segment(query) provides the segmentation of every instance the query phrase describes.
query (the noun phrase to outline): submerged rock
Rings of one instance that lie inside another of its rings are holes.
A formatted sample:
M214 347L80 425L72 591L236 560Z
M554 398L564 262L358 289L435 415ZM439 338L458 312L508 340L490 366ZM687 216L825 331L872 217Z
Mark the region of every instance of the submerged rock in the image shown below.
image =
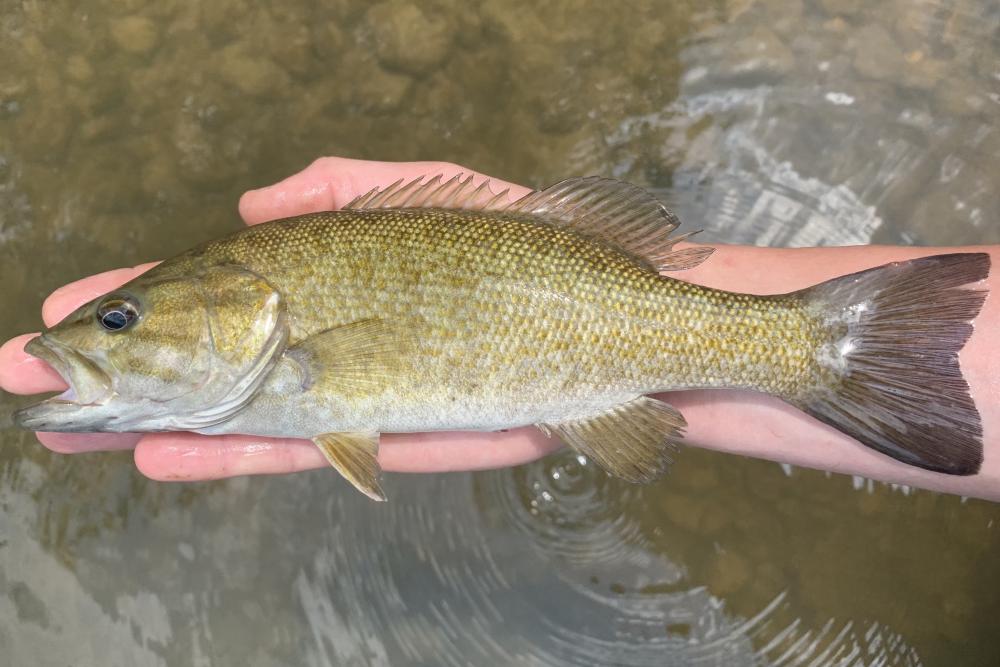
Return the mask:
M124 51L135 54L146 54L156 46L158 39L158 34L156 26L152 21L146 18L137 16L130 16L111 21L110 26L111 37L115 44Z
M270 59L249 54L239 45L232 45L223 50L219 71L223 79L247 95L264 95L275 92L285 86L288 82L288 74Z
M898 78L904 65L903 52L888 31L880 25L872 24L859 29L855 36L857 47L854 59L854 66L859 73L868 78L886 80L894 80Z
M739 591L748 581L750 574L750 568L748 562L743 556L731 551L723 551L717 555L710 567L707 584L710 590L717 596L724 597Z
M408 75L390 71L383 68L372 58L366 54L350 53L341 63L342 68L347 74L343 87L339 92L340 104L347 108L355 108L367 112L385 113L397 109L410 91L414 80Z
M66 72L68 76L76 81L81 83L89 81L93 78L94 74L93 68L90 64L87 59L78 54L68 57L66 64Z
M826 12L830 14L852 16L858 13L864 5L864 0L821 0L820 4Z
M418 5L400 0L390 0L373 6L369 11L367 18L375 37L376 52L381 63L387 67L413 74L425 74L440 65L450 53L454 39L453 27L446 15L428 15Z
M775 33L766 27L761 26L755 29L749 34L731 44L727 50L727 56L731 62L727 64L729 71L741 75L759 76L763 75L774 76L788 74L793 68L796 62L793 53Z

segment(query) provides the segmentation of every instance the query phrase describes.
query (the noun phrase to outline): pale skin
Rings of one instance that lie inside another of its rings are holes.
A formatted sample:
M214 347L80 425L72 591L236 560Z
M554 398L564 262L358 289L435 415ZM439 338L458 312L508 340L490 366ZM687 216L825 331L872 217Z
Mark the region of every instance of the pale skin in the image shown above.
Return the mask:
M985 459L979 475L958 477L921 470L882 456L774 398L749 392L723 390L683 392L661 396L680 410L688 420L687 440L691 445L1000 502L1000 354L996 354L1000 327L1000 297L989 297L975 324L975 331L959 358L983 422ZM54 452L73 453L133 449L137 469L155 481L199 481L243 475L288 473L329 466L321 453L310 441L236 435L211 437L188 433L122 434L37 433L39 441ZM841 275L894 261L946 252L989 252L995 267L1000 267L1000 247L945 248L868 246L833 248L779 249L719 245L715 254L700 267L673 276L684 280L732 291L763 294L789 292ZM238 206L247 224L340 207L371 188L425 175L473 173L454 164L433 162L393 163L321 158L300 172L274 185L245 193ZM529 426L500 433L460 432L382 435L379 460L384 470L399 472L437 472L499 468L535 460L562 446ZM24 334L0 346L0 387L17 395L61 391L67 386L46 363L23 352L24 344L37 334ZM46 299L41 312L46 326L51 326L82 304L117 287L154 265L145 264L95 275L59 288ZM491 178L494 191L508 187L515 198L529 189ZM983 286L1000 295L1000 269L995 268Z

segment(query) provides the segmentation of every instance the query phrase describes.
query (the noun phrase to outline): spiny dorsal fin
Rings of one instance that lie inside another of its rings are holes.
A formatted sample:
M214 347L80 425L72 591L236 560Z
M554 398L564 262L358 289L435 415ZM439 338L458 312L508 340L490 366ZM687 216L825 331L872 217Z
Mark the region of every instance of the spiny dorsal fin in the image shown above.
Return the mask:
M442 208L476 210L492 210L537 216L553 224L608 243L633 256L653 271L674 271L692 268L704 261L715 249L703 246L674 251L674 245L698 232L692 232L676 237L669 236L680 224L679 219L657 199L642 188L620 181L599 177L587 177L564 180L543 190L532 192L513 202L507 202L508 189L493 195L487 179L473 188L473 176L458 174L443 183L441 174L427 180L423 176L405 183L402 179L383 189L376 188L352 200L343 208L351 210L397 208Z
M313 441L331 465L356 488L370 498L377 501L385 501L386 498L378 482L381 469L377 459L379 443L379 433L328 433L315 436Z
M547 434L554 433L568 445L592 459L607 472L628 482L639 483L650 482L662 475L672 461L670 455L675 452L683 434L686 423L682 415L670 405L656 399L643 396L588 417L554 423L538 424L539 428Z
M390 208L436 208L482 210L497 210L506 207L509 188L494 195L489 186L489 180L484 180L477 186L473 187L473 175L457 174L443 183L441 174L425 181L423 176L407 182L401 179L382 189L376 188L356 198L343 207L346 210L381 209Z

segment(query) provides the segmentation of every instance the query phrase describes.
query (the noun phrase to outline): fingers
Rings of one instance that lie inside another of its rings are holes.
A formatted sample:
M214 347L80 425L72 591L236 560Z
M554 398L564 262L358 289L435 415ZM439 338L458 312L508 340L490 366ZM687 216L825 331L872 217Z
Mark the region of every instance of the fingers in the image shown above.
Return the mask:
M5 342L0 348L0 388L13 394L31 394L64 390L67 386L59 374L43 361L24 352L24 345L39 334L32 333L19 336Z
M202 481L244 475L289 473L327 466L326 460L312 442L304 440L233 435L219 436L206 436L187 432L148 434L141 439L135 450L135 463L140 472L152 479L162 481Z
M102 451L112 451L134 448L141 438L141 434L129 433L56 433L40 432L35 435L43 445L52 451L63 454L71 454Z
M325 157L315 161L303 170L276 184L245 193L239 202L239 211L248 225L312 212L339 209L356 197L378 187L385 187L401 179L407 181L424 176L440 175L446 179L457 174L474 174L476 184L487 177L472 170L447 162L404 162L400 163L357 160L335 157ZM510 188L511 198L518 198L531 190L496 179L489 179L494 193Z
M135 464L145 476L162 481L189 481L210 480L241 475L278 474L328 467L327 460L309 440L241 436L204 436L191 433L161 433L144 436L135 450ZM438 472L488 469L515 465L536 459L560 447L559 441L547 438L534 429L523 428L501 433L476 433L462 432L384 435L381 442L379 460L383 470L395 472Z
M444 472L464 470L485 470L522 464L539 458L563 446L559 439L549 438L533 427L525 427L502 432L444 432L397 434L387 434L382 437L378 459L384 470L398 472Z

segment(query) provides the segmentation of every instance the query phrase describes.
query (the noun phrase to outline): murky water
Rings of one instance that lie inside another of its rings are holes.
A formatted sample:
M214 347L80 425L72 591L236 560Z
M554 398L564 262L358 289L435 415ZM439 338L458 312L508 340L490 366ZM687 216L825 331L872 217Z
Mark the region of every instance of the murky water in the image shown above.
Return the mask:
M877 242L953 244L1000 241L1000 8L990 0L861 2L857 0L690 2L285 2L0 1L0 274L5 290L1 337L39 328L38 306L48 290L84 274L165 256L238 226L234 202L244 189L277 180L324 153L387 159L447 159L529 185L596 172L651 186L689 221L721 240L793 245ZM0 403L0 663L15 665L852 665L995 665L1000 663L1000 506L687 449L669 479L643 489L617 483L568 453L519 469L471 475L392 476L390 504L373 505L326 472L180 486L148 482L135 472L126 453L59 458L10 427L9 410L25 401L4 395Z

